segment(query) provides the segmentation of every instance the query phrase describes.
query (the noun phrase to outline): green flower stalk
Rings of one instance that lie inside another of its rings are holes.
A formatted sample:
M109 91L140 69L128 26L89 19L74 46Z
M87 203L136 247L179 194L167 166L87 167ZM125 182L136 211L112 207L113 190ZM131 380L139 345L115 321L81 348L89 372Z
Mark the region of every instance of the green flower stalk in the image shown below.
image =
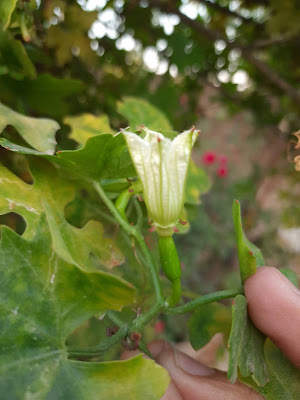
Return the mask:
M184 196L187 173L192 148L200 132L194 128L194 127L180 134L173 140L166 138L160 133L150 130L145 127L142 129L146 134L144 138L134 133L126 131L123 132L126 141L135 167L143 187L143 196L153 228L161 236L171 236L176 228L184 202Z
M181 267L180 262L175 244L173 240L172 236L159 236L159 248L161 263L162 268L166 276L172 284L172 293L168 298L166 302L168 306L173 306L177 304L180 299L181 295Z

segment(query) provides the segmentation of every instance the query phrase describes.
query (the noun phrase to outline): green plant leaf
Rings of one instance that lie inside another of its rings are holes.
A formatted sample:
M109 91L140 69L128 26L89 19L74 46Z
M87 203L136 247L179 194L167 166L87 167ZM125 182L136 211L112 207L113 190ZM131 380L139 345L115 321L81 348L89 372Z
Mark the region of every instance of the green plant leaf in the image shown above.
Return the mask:
M5 30L8 26L10 22L11 16L16 6L17 0L1 0L0 7L0 29L1 29Z
M1 182L0 213L3 214L13 211L21 215L25 218L27 225L24 235L27 238L31 238L35 235L42 213L45 213L51 234L54 250L64 260L75 265L84 270L94 270L93 264L89 254L94 253L102 265L109 269L123 262L124 258L122 254L118 249L113 240L104 237L104 231L102 225L98 222L94 221L90 221L81 229L71 225L67 222L64 213L65 206L74 199L75 191L80 189L82 186L76 186L73 182L60 178L55 168L50 164L42 160L35 160L31 165L31 169L34 179L34 185L29 185L16 176L6 168L0 165Z
M89 139L86 143L85 147L81 149L73 151L62 151L58 153L58 157L62 160L72 163L74 169L80 174L97 180L107 178L112 178L114 179L130 177L136 175L124 138L121 134L114 136L110 134L100 134Z
M234 200L232 209L233 219L235 228L237 245L238 255L240 270L241 280L243 284L245 280L256 272L256 266L264 266L264 260L261 251L253 244L249 242L244 233L242 227L240 206L238 201Z
M14 39L8 32L0 32L0 62L1 68L6 70L5 73L16 79L22 79L25 77L32 79L36 77L36 72L35 67L28 55L24 47L23 43L19 40ZM1 4L0 6L0 16L1 14Z
M0 75L0 100L7 102L5 104L14 105L17 97L19 103L27 110L30 111L55 118L61 117L67 114L71 109L77 94L81 92L84 87L81 81L74 79L62 78L57 78L48 74L41 74L35 79L30 79L26 78L21 81L17 81L6 76L2 77Z
M0 245L0 265L2 278L0 282L0 346L1 350L0 361L0 385L1 399L6 400L42 399L69 400L84 400L97 399L106 400L129 399L140 400L145 393L149 393L149 399L159 400L165 391L169 381L168 373L152 361L139 356L131 360L99 363L77 361L68 359L65 342L69 334L84 321L95 314L110 309L118 310L134 301L135 295L134 289L119 279L103 272L93 273L86 273L60 259L52 250L51 239L44 220L32 241L27 241L6 227L2 227L2 237Z
M168 131L171 130L171 126L168 120L162 112L154 106L145 100L133 97L125 97L122 102L119 102L117 108L118 112L128 120L130 124L131 130L135 131L138 126L142 124L153 130L164 130Z
M83 85L79 80L71 79L59 79L47 74L40 74L38 78L32 81L28 81L24 82L24 90L26 94L25 102L27 100L32 108L43 114L50 115L57 117L61 116L67 113L69 108L68 101L67 99L83 90Z
M200 168L191 160L189 169L187 177L186 190L186 195L185 202L189 204L195 205L199 205L201 203L200 196L208 191L211 187L211 183L210 179L204 170Z
M298 400L300 391L300 372L281 352L269 339L267 339L264 348L265 357L269 375L269 381L263 386L258 386L250 377L246 378L242 376L239 376L239 380L250 386L259 393L267 400Z
M126 145L122 135L100 134L89 139L84 148L72 151L59 151L56 156L49 155L17 145L5 139L0 139L0 145L12 151L28 155L35 155L48 160L71 172L73 178L78 177L98 180L111 178L116 179L137 176Z
M86 142L89 138L99 134L106 133L115 134L116 132L110 127L109 120L107 115L95 116L91 114L82 114L82 115L71 117L71 116L64 118L64 123L71 127L71 131L70 138L71 138L81 145L84 146Z
M14 111L0 103L0 133L4 130L7 125L11 125L15 127L26 142L39 151L49 154L54 154L56 143L55 137L56 131L60 128L58 123L54 120L42 118L34 118L25 116Z
M280 269L279 269L282 274L286 276L294 285L294 286L298 288L299 286L297 274L292 270L288 268L282 268Z
M248 316L247 309L247 299L242 295L237 295L234 301L232 309L232 324L230 336L228 344L229 346L229 357L228 378L233 383L235 382L238 376L238 370L243 377L251 377L258 386L262 386L266 384L268 380L268 375L267 368L264 356L264 344L266 339L265 335L258 330L252 323Z
M45 33L45 40L46 46L53 49L55 54L56 62L59 67L62 67L66 64L71 62L74 57L74 45L78 50L78 57L85 63L91 66L97 62L97 56L90 46L90 39L88 36L88 32L93 22L97 20L98 12L94 11L88 12L83 10L80 5L75 3L76 4L69 4L64 16L64 22L58 25L52 25ZM63 1L62 5L60 4L61 9L66 9L66 5Z
M190 342L193 348L197 350L201 348L207 344L215 334L220 332L225 334L225 341L227 342L229 336L231 324L231 314L228 308L223 305L219 303L211 303L201 307L193 314L188 323L189 329Z

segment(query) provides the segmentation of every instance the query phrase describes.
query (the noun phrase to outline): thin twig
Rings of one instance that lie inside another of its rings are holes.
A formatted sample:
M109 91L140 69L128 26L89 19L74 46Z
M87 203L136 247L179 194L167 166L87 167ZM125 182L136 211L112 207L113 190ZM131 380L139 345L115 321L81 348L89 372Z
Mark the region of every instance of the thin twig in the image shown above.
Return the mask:
M224 15L235 18L237 18L241 19L244 23L248 24L252 24L256 26L262 26L262 24L256 21L255 21L251 18L247 18L243 16L239 13L232 11L227 7L225 6L221 6L220 4L216 3L212 3L211 1L207 0L197 0L197 2L204 4L208 7L213 9Z
M163 12L172 13L178 16L182 20L180 21L209 40L213 42L220 40L224 41L228 49L240 49L243 57L250 63L255 66L258 71L269 81L286 93L294 102L300 106L300 94L294 87L282 78L265 63L253 55L251 50L251 46L246 47L242 44L235 40L236 41L231 42L219 32L205 26L198 21L189 18L173 6L167 5L156 0L149 0L150 5L158 8Z

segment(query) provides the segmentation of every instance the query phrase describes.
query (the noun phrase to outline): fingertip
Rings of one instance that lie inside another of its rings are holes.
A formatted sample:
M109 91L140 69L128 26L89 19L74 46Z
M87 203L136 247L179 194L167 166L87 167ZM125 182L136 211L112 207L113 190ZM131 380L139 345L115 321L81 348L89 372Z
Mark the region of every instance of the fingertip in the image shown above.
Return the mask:
M183 400L183 399L174 382L171 381L170 385L169 385L165 394L161 399L162 400Z
M170 350L174 349L173 348L169 342L162 340L155 340L148 345L148 349L154 359L162 352ZM124 350L120 357L121 360L126 360L131 358L139 354L143 354L143 357L149 359L150 357L143 353L139 350L135 350Z
M244 287L248 303L248 309L251 318L256 327L270 337L287 356L293 362L300 367L300 349L298 344L299 340L300 324L300 293L296 287L282 274L276 269L272 267L260 267L255 274L246 281Z
M148 345L148 348L150 352L154 359L162 352L165 351L172 350L172 345L166 341L162 340L155 340Z
M198 399L213 400L217 399L222 400L240 400L242 399L261 400L261 397L247 386L237 383L233 385L227 380L226 374L209 368L181 352L177 355L171 350L161 352L157 358L157 362L168 371L173 383L175 384L183 399L195 400ZM165 398L162 400L169 400L169 397Z

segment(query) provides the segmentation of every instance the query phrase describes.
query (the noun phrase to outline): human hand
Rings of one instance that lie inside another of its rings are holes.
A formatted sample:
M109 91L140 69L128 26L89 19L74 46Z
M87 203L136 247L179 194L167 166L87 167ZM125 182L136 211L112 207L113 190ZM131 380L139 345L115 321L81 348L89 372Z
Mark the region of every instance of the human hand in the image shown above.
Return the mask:
M271 267L260 267L257 272L245 282L245 294L247 298L249 314L254 324L271 339L296 366L300 369L300 348L299 344L300 326L300 293L294 285L277 270ZM167 369L171 378L171 382L166 393L161 400L262 400L261 396L245 385L238 382L233 385L228 381L225 373L211 368L173 347L169 343L162 341L157 341L150 344L149 349L156 362ZM124 352L123 359L134 356L133 352Z

